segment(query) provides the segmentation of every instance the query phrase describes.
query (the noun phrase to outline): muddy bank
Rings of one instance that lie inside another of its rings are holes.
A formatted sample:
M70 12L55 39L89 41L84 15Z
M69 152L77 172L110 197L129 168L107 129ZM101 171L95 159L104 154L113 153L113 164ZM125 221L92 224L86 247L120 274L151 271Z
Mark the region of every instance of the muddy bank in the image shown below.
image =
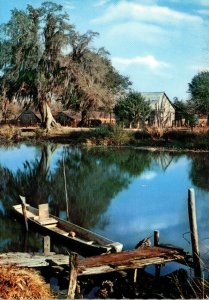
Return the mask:
M175 130L175 129L167 131L160 135L156 132L148 132L132 129L123 129L116 127L110 127L110 126L94 128L81 128L61 127L48 132L36 127L23 127L21 128L8 126L0 127L0 145L24 142L42 143L47 141L55 143L91 146L115 146L119 147L124 146L130 146L140 150L153 151L161 151L186 152L190 151L195 152L209 152L209 132L207 129L200 131L187 129L185 130Z

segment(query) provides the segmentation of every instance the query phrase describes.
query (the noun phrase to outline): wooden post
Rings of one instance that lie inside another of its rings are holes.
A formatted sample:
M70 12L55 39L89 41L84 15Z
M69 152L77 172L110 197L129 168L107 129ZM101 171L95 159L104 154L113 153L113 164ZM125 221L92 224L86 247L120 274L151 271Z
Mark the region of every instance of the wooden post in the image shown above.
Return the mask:
M63 163L63 170L64 180L65 194L66 206L67 220L69 220L69 208L68 197L67 186L66 177L65 166L64 157L64 153L63 155L63 159L62 157Z
M159 244L159 232L160 231L156 230L154 232L154 246L158 246Z
M137 281L137 277L138 269L134 269L134 285Z
M195 277L197 277L201 278L201 272L200 257L199 248L198 237L197 222L196 217L195 198L195 193L193 188L190 188L188 191L188 210L190 227L191 237L192 249L193 257L194 271Z
M77 271L78 257L77 253L74 253L72 252L71 251L69 264L70 270L69 276L70 276L69 280L68 297L70 299L74 299L75 295L76 288L77 282Z
M158 230L155 230L154 233L154 246L157 246L155 247L159 246L159 242L160 234ZM155 265L155 278L158 279L159 279L160 275L161 267L161 265Z
M22 210L25 222L25 228L27 232L28 230L28 223L26 209L26 202L25 197L21 196L19 196L21 200L21 202Z
M43 239L43 251L44 255L49 255L50 253L50 236L44 236Z

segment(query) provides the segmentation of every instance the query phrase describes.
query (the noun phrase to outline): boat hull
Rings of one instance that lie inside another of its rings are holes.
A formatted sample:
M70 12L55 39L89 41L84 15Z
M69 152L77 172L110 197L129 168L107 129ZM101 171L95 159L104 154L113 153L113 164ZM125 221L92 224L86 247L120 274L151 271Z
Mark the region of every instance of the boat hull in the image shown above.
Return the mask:
M85 257L89 256L102 254L106 253L121 252L123 245L120 243L114 242L93 232L69 222L52 215L49 216L57 221L57 225L51 228L48 226L44 226L40 224L37 220L35 220L31 217L27 217L29 228L32 227L44 235L49 235L52 239L52 241L58 242L69 248L69 251L74 251ZM13 210L20 218L24 218L23 214L21 210L21 205L13 205ZM73 237L68 234L63 234L55 230L61 230L67 232L65 233L74 232L78 233L78 237ZM30 206L27 206L27 209L32 209L33 212L37 214L38 210ZM79 237L82 236L82 238Z

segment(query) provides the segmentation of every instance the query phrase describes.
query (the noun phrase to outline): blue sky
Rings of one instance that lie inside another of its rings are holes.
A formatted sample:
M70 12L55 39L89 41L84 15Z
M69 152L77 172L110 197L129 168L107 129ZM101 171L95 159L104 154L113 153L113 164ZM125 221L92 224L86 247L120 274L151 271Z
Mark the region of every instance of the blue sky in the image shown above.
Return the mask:
M99 32L100 36L94 40L94 47L104 47L110 52L113 65L123 74L129 76L135 90L143 92L165 91L171 100L176 96L181 99L189 99L188 84L194 75L203 70L207 70L209 65L209 0L71 0L57 0L56 3L62 4L65 9L69 14L71 20L79 31L83 33L90 29ZM22 9L26 8L27 3L37 7L44 1L28 0L0 0L0 18L1 22L5 22L9 19L11 9L15 8Z

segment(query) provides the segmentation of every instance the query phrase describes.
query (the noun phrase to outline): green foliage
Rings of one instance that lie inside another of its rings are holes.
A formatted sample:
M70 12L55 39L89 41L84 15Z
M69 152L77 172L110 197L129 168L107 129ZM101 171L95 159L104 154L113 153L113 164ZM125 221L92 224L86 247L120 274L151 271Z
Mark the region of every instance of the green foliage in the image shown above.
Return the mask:
M92 131L90 135L90 138L93 142L94 140L96 144L109 145L114 145L118 146L126 144L130 141L130 134L127 132L123 130L124 129L117 125L102 125Z
M128 122L130 123L134 122L136 123L140 122L141 126L143 127L147 118L148 118L151 112L150 103L147 101L145 99L139 92L135 92L131 91L128 95L120 100L119 100L114 109L114 112L117 118L120 122Z
M92 110L102 106L110 110L113 104L115 95L121 94L131 84L127 77L121 75L114 69L106 51L102 48L98 50L92 49L91 43L98 33L91 31L81 34L75 30L74 26L69 21L69 16L63 12L63 7L52 2L45 2L38 8L34 8L28 4L26 11L13 9L11 18L8 23L1 26L0 39L0 66L1 94L4 99L12 100L14 95L21 101L27 101L27 104L34 104L40 111L42 118L42 126L48 126L47 121L52 123L56 121L51 118L49 111L51 109L46 104L53 100L59 101L62 99L63 105L81 111L83 119L87 119L87 114ZM72 50L68 53L64 54L63 48Z
M191 95L191 99L190 104L193 109L194 112L207 113L209 112L209 72L207 71L203 71L194 76L190 84L189 85L189 91Z

